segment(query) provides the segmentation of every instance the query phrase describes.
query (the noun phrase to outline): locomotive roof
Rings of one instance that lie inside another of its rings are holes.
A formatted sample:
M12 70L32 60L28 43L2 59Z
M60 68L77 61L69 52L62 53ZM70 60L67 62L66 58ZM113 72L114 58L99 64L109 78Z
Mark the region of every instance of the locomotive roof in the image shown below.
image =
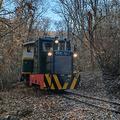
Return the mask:
M41 38L39 39L43 40L50 41L48 40L53 41L56 39L54 38L47 37L45 38ZM65 40L63 39L58 39L59 41L63 41L64 43ZM70 40L66 40L68 43Z
M34 44L36 42L34 41L29 41L31 42L27 42L23 43L23 45Z
M45 38L40 38L41 40L50 41L54 41L56 39L54 38L47 37ZM37 41L29 41L31 42L26 42L22 44L25 45L33 44ZM63 41L64 43L65 40L63 39L57 39L62 42ZM66 40L68 43L70 40Z

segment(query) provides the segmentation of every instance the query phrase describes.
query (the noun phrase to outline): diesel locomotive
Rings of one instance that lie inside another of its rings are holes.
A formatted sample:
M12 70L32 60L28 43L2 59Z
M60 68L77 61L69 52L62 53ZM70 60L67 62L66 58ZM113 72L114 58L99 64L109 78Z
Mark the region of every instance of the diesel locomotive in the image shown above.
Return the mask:
M73 73L73 62L77 54L72 51L71 52L71 47L70 40L64 39L58 39L57 37L53 38L45 37L47 38L39 38L38 40L34 41L27 42L22 44L23 49L22 60L22 75L20 80L23 81L25 78L30 85L35 84L39 85L40 87L40 89L60 90L71 89L75 89L81 86L80 75L78 74Z

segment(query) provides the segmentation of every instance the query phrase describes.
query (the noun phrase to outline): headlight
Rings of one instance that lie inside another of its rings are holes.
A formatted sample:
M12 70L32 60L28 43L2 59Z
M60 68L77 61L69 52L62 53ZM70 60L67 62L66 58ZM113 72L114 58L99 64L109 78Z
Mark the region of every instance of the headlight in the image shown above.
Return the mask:
M55 43L58 44L60 42L57 40L55 40Z
M73 56L74 57L76 58L78 56L77 53L74 53Z
M52 56L52 52L48 52L48 56Z

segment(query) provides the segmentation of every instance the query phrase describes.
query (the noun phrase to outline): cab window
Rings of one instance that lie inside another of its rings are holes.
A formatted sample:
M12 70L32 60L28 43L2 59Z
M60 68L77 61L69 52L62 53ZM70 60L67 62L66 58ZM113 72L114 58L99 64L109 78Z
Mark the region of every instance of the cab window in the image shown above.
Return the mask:
M42 44L42 51L45 52L52 51L53 49L53 43L51 42L43 41Z
M31 49L30 45L27 45L27 52L30 52L30 47Z

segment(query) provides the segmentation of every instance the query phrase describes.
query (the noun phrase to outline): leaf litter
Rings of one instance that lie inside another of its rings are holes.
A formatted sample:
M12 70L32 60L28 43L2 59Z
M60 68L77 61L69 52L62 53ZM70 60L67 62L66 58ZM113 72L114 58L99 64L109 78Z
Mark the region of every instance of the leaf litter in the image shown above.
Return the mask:
M99 120L103 119L108 120L118 120L120 119L120 115L109 111L103 110L86 105L82 103L80 103L64 98L57 93L50 91L40 90L39 87L31 87L27 85L24 82L18 85L17 85L12 89L0 92L0 118L3 118L7 116L13 116L18 118L21 120L48 120L95 120ZM82 87L77 90L67 90L70 91L75 92L81 94L90 96L95 97L109 99L109 96L112 100L119 101L119 100L120 99L113 95L109 95L106 93L104 84L100 78L100 74L97 73L93 75L94 74L88 73L81 73L81 75Z

